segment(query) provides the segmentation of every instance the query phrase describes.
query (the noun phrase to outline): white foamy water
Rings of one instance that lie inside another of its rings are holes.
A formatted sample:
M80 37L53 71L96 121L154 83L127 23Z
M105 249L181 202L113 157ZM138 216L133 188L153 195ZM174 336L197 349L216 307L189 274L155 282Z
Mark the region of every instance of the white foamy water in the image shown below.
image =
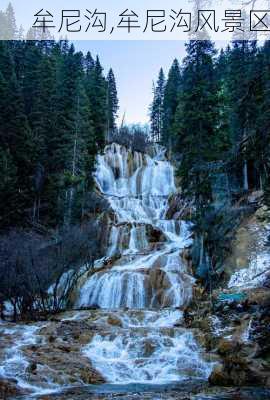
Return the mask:
M29 382L29 375L27 372L27 368L30 364L22 349L26 346L36 345L38 341L38 331L46 325L39 325L41 324L33 325L10 324L2 323L0 330L0 336L5 336L6 340L11 339L11 345L5 349L4 360L0 362L0 378L16 380L18 387L25 389L36 395L43 395L55 392L59 390L59 386L52 383L49 379L42 387Z
M168 197L175 192L174 173L173 166L165 159L165 149L156 145L154 157L131 151L117 144L113 144L106 147L104 155L99 156L95 176L97 184L101 191L108 199L116 215L116 225L112 225L109 243L108 256L118 254L126 257L120 259L110 270L97 272L84 285L81 289L77 306L97 306L110 309L122 307L135 308L155 308L172 306L177 307L181 306L191 298L193 279L189 276L183 263L180 258L180 250L191 244L189 224L183 221L166 220L165 216L168 208ZM161 231L166 239L160 249L151 252L147 232L150 228Z
M165 158L165 149L160 146L155 147L154 156L133 152L115 143L106 147L104 154L99 156L95 176L97 185L102 193L108 199L115 214L115 221L112 225L107 256L118 255L118 259L111 268L95 272L81 287L77 307L97 306L103 309L100 317L104 321L105 310L120 321L107 332L95 335L92 341L84 349L84 354L90 358L94 366L109 382L116 383L145 382L164 383L183 380L191 377L207 379L212 367L201 358L199 348L191 332L179 327L182 322L182 311L176 308L182 307L190 301L194 281L181 257L182 250L192 243L190 225L186 222L166 219L170 194L176 193L173 165ZM151 233L160 235L155 248L151 239Z
M170 309L162 309L158 311L143 311L141 314L135 311L127 312L119 317L121 319L124 328L136 327L153 328L167 328L174 327L178 323L182 323L183 314L180 310Z
M166 332L148 329L142 330L131 329L126 331L113 333L107 336L96 335L92 341L84 350L84 354L90 357L95 366L99 369L110 382L117 383L130 383L134 382L149 383L149 382L158 384L181 381L189 377L198 378L207 378L210 371L205 362L201 359L198 351L198 347L191 332L186 331L182 332L178 330L171 331L171 335L166 334Z

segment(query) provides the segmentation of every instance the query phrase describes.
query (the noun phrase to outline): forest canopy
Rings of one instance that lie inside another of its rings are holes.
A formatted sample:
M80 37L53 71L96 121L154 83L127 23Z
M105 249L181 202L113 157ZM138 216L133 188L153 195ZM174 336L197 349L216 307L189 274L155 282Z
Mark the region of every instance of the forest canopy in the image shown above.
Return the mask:
M178 172L182 180L182 187L185 193L201 202L212 201L209 178L218 164L223 172L229 173L234 183L231 189L239 192L264 188L266 200L269 201L270 146L269 123L270 45L268 40L262 45L255 41L234 41L225 49L217 50L211 41L192 40L186 44L186 55L181 64L175 59L166 78L161 67L154 89L154 96L150 111L151 117L151 133L154 140L167 145L181 160Z

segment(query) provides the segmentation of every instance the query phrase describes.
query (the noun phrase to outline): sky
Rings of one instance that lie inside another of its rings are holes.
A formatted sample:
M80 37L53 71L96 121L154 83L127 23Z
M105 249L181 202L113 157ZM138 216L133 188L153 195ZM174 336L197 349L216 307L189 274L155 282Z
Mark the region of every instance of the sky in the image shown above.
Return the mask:
M176 30L174 40L166 40L167 36L158 36L147 34L141 34L139 28L129 37L125 30L118 29L117 37L121 40L98 40L93 32L81 36L73 35L67 37L75 43L76 49L85 52L90 51L92 56L99 55L106 75L111 66L116 77L120 105L119 114L119 122L125 113L126 123L147 123L149 119L149 107L153 97L152 92L153 82L157 78L161 66L166 75L175 57L181 62L185 54L184 39L178 40L179 34ZM54 24L58 27L61 10L81 10L82 17L87 7L105 11L112 26L116 26L119 21L119 13L128 7L135 10L140 17L144 16L146 9L155 10L166 8L178 9L181 5L185 11L192 7L191 0L171 0L164 3L164 0L130 0L118 0L114 3L110 0L101 0L90 2L86 0L37 0L33 1L11 0L16 15L17 25L25 27L25 33L30 28L35 20L34 16L38 10L45 9L50 11L53 16ZM2 0L0 8L5 9L10 0ZM215 2L217 9L219 4L239 0L221 0L219 3ZM163 40L148 40L154 37L163 38ZM137 40L139 37L144 40ZM87 39L91 36L92 40ZM122 40L124 38L130 40Z
M125 123L147 123L149 120L149 106L152 100L152 84L157 78L160 69L162 66L166 75L174 59L177 58L180 62L185 54L184 41L82 41L74 42L76 49L85 52L90 51L92 56L99 55L101 63L104 68L105 75L112 66L116 79L120 106L119 115L119 121L121 121L125 112Z
M125 113L125 121L127 124L138 123L144 124L149 122L149 107L153 98L152 88L154 83L157 79L160 68L162 67L166 75L174 59L177 58L180 63L185 55L185 41L74 41L75 48L84 52L90 51L92 56L99 55L101 63L104 68L105 75L112 66L116 79L120 107L119 111L118 124L122 119ZM226 42L216 41L216 47L218 48L226 46Z

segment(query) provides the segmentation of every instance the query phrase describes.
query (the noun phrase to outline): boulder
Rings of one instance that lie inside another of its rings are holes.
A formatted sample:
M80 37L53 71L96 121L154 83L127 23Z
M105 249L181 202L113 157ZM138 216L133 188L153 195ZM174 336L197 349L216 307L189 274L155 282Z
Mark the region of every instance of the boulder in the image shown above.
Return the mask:
M166 219L191 220L192 220L195 211L193 206L184 202L183 197L181 193L176 193L178 194L172 195L169 199L169 206L166 215Z
M218 345L218 353L221 355L227 355L239 351L241 347L240 343L236 341L232 341L224 339L221 339Z
M143 348L144 352L143 350L143 355L141 356L145 357L149 357L153 354L156 349L156 344L152 341L149 339L147 339L144 343Z
M264 385L266 382L266 377L260 374L254 369L252 367L247 360L236 354L228 357L223 360L223 364L219 364L215 366L209 378L209 383L213 385L220 386L235 386Z
M83 370L81 370L81 377L84 383L89 384L101 384L105 383L105 379L101 376L102 375L92 368L86 368Z
M165 242L166 240L166 238L162 231L160 229L156 228L151 225L148 224L146 227L146 232L149 243L158 243Z
M96 331L95 325L82 320L64 320L59 322L53 321L46 325L48 326L42 328L41 332L43 339L38 346L34 345L24 346L23 351L29 362L27 369L29 379L29 383L39 386L45 385L47 380L60 385L73 384L95 384L106 383L101 374L92 367L90 359L83 354L82 350L91 340Z
M160 291L160 289L163 293L166 289L170 288L171 285L166 273L161 269L155 268L157 269L151 269L149 272L149 279L150 287L155 291Z
M91 341L92 335L90 337L89 334L85 333L83 333L79 336L78 341L78 343L81 345L85 345L89 343Z
M6 400L14 398L16 396L26 394L26 391L24 391L17 386L17 381L15 380L8 380L0 378L0 399Z
M226 386L230 384L230 381L228 376L222 364L219 364L215 365L208 380L211 385L218 386Z
M122 322L118 317L111 315L110 315L107 320L108 324L113 325L111 326L122 327Z

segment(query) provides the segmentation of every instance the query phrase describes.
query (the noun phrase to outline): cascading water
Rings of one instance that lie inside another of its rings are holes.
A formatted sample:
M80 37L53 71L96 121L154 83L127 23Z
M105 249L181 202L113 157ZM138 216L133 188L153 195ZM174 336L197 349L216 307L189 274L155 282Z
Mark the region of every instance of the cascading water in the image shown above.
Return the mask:
M164 147L156 145L152 156L129 150L117 144L111 144L105 148L104 155L99 156L95 175L96 183L103 195L107 197L115 214L115 222L112 226L107 256L117 259L111 267L98 269L81 287L77 307L100 307L108 318L113 312L118 323L110 329L95 336L89 345L84 348L84 354L90 358L96 369L100 371L107 381L113 383L147 382L152 383L165 383L184 380L191 377L206 379L212 367L201 358L199 348L191 332L181 327L182 313L176 309L188 303L192 296L193 279L181 257L182 250L191 244L189 224L183 221L166 220L169 196L175 192L174 173L173 166L166 160Z

